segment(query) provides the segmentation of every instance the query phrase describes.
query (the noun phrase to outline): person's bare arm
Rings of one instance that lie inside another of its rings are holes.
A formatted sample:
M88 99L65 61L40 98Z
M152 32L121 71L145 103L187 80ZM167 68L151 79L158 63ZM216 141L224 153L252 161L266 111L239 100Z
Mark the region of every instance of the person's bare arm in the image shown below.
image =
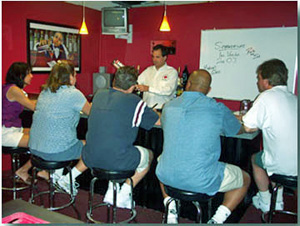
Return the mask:
M244 125L243 125L245 132L250 133L252 133L258 130L258 128L250 128Z
M92 104L90 104L87 100L82 109L82 111L83 113L87 115L91 114L90 113L91 108Z
M12 86L8 91L6 95L9 100L11 101L15 101L19 103L23 106L33 111L35 110L36 102L38 101L34 100L30 100L19 87L13 86Z

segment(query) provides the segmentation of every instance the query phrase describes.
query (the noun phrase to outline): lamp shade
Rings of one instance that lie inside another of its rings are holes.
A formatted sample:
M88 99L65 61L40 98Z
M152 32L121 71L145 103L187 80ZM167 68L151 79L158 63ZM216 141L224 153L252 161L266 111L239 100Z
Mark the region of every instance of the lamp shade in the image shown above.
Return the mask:
M167 31L165 32L171 31L168 21L166 11L166 4L165 6L163 20L162 22L159 30L164 32Z
M170 31L171 30L169 25L168 20L166 15L164 15L163 20L162 22L159 30L162 31Z
M88 34L88 30L84 19L83 20L82 25L80 29L79 34Z

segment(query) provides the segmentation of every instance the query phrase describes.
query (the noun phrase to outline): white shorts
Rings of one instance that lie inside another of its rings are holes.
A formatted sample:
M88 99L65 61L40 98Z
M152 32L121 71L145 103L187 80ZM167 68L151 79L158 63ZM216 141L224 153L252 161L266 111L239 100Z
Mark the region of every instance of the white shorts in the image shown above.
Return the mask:
M20 141L24 134L23 132L23 128L21 127L12 127L8 128L3 125L2 128L2 146L13 147L17 147Z
M149 164L149 152L150 150L141 146L135 146L139 151L141 155L140 162L137 168L136 169L137 172L141 172L147 168Z
M241 188L243 185L243 177L242 170L238 167L234 165L230 164L225 164L224 176L223 180L219 189L219 192L225 192L239 188Z

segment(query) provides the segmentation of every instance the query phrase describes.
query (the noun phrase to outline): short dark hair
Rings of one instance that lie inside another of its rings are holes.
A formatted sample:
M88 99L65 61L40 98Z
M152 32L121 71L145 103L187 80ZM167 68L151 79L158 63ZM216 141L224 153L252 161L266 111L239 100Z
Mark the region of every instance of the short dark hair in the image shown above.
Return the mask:
M155 50L161 50L162 54L163 57L168 55L169 54L168 49L166 46L159 44L157 46L156 44L153 48L153 52Z
M22 62L14 62L9 68L7 73L6 76L6 80L5 80L7 84L14 84L20 88L24 88L24 78L31 72L31 68L29 64Z
M115 80L114 86L121 89L126 90L130 88L133 85L137 84L137 79L138 73L136 69L134 67L130 66L125 66L120 68L119 68L116 73L115 76L114 80Z
M45 90L49 88L51 92L56 93L57 90L63 85L70 85L70 75L74 76L75 74L75 69L73 64L72 63L65 60L60 61L60 59L52 68L52 69L48 78L45 85L42 86L43 90Z
M268 79L270 85L274 86L283 85L287 85L288 75L288 70L284 62L278 59L273 59L266 61L259 65L256 71L257 74L260 74L263 79Z

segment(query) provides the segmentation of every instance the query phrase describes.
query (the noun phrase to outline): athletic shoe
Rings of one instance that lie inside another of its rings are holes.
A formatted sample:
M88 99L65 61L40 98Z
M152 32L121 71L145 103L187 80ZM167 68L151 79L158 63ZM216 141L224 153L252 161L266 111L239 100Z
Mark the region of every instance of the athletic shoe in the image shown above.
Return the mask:
M168 212L167 223L170 224L178 224L178 216L176 207L176 203L174 199L169 205ZM169 199L170 198L165 198L164 200L164 204L166 207L166 204Z
M216 222L213 218L211 219L206 223L209 224L218 224L217 221Z
M113 182L109 181L108 184L108 188L103 200L103 202L113 205ZM120 187L119 183L116 183L117 191L117 199L118 197L118 195L120 191ZM118 199L116 200L118 201Z
M63 176L62 178L58 180L56 184L66 192L70 194L71 194L70 187L70 183L67 181L63 179ZM77 187L78 189L79 185L77 182L73 182L73 196L76 196L78 192Z
M270 210L270 203L271 199L268 203L263 202L263 201L259 193L257 193L252 199L253 206L257 208L258 210L259 208L262 212L266 212ZM276 202L275 209L276 210L283 210L284 206L284 203L282 202Z
M129 194L125 194L125 195L121 193L118 194L117 201L117 207L121 208L132 209L132 205L131 201L132 197L132 193L130 192ZM133 200L133 207L135 206L135 202Z
M53 184L54 184L58 183L56 182L62 177L57 174L55 172L52 176L53 180ZM50 180L50 179L49 178L49 180Z

